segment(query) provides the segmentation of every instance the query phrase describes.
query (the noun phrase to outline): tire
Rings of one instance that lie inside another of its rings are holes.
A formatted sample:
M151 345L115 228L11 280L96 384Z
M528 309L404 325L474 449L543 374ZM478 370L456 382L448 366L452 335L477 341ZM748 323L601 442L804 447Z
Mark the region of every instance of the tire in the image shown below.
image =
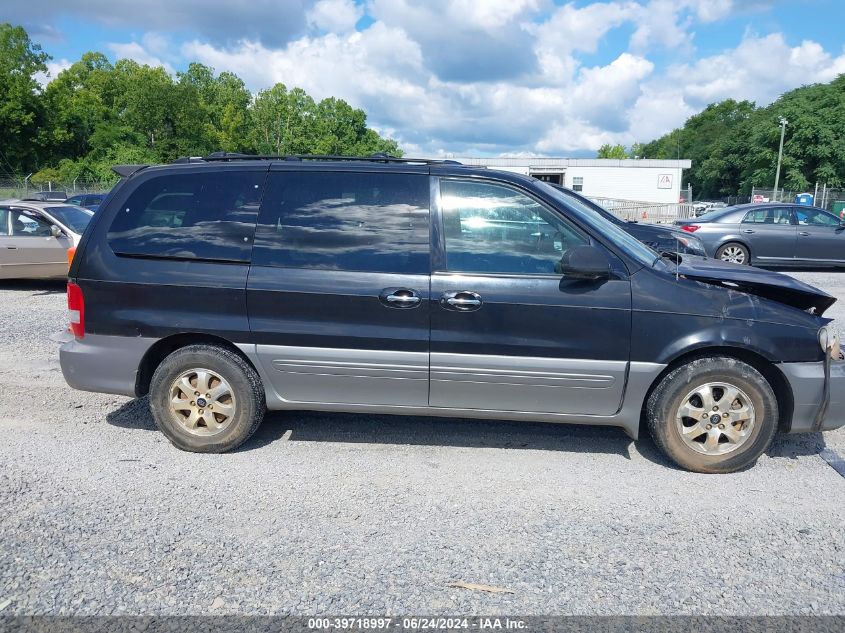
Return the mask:
M266 408L264 391L260 378L252 366L238 354L226 348L207 344L198 344L180 348L165 358L155 370L150 384L150 403L157 428L178 448L189 452L220 453L235 449L252 436L262 421Z
M716 259L732 263L743 265L750 265L751 261L750 252L747 246L736 242L730 242L721 246L716 252Z
M707 357L694 360L678 367L664 377L648 398L646 412L649 431L658 447L677 465L687 470L702 473L730 473L751 466L770 445L777 431L779 415L776 397L767 380L753 367L736 359L725 357ZM735 394L735 398L728 404L726 399Z

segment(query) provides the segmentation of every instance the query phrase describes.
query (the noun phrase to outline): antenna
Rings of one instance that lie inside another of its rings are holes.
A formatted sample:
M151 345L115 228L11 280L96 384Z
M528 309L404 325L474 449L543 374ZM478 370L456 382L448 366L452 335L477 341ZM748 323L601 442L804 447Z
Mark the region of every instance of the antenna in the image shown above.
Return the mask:
M676 281L679 281L679 267L681 260L679 251L680 251L679 245L681 240L677 237L679 236L674 236L676 243L676 250L675 254L676 262L676 272L675 270Z

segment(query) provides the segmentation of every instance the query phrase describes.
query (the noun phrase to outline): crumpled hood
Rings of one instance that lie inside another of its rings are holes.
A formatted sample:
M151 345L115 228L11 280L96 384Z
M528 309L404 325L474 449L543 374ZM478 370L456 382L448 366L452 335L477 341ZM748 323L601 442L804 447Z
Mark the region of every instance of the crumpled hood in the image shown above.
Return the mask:
M745 266L702 257L683 256L682 261L678 267L678 274L686 278L706 283L727 287L804 310L813 309L813 314L820 315L836 302L836 298L810 285L783 274L749 266Z

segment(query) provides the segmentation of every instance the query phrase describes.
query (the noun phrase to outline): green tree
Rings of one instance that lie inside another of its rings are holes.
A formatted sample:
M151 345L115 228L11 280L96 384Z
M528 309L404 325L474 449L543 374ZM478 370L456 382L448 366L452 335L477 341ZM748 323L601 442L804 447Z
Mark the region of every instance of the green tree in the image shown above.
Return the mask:
M46 72L46 61L50 58L38 45L33 43L23 27L2 23L0 27L0 164L4 170L19 173L34 167L38 161L36 138L39 128L43 121L43 106L40 87L35 78L36 73Z
M623 145L619 144L616 145L604 144L599 149L597 153L597 158L602 159L623 159L628 157L628 153Z

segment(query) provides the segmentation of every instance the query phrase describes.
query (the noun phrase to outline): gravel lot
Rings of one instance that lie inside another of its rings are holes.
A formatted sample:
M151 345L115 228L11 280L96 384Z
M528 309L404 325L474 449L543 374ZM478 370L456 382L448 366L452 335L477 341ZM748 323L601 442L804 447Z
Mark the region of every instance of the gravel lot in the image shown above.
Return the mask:
M635 443L615 429L438 419L304 413L271 414L254 439L233 455L192 455L175 450L154 428L147 401L72 391L59 371L56 344L47 337L65 327L65 300L62 283L0 283L0 614L335 614L346 613L559 614L845 614L845 480L818 455L827 446L845 457L845 431L781 438L755 468L735 475L711 476L684 473L669 466L647 438ZM845 273L800 272L795 275L844 299L829 313L845 322ZM453 581L488 584L514 592L493 594L447 587Z

